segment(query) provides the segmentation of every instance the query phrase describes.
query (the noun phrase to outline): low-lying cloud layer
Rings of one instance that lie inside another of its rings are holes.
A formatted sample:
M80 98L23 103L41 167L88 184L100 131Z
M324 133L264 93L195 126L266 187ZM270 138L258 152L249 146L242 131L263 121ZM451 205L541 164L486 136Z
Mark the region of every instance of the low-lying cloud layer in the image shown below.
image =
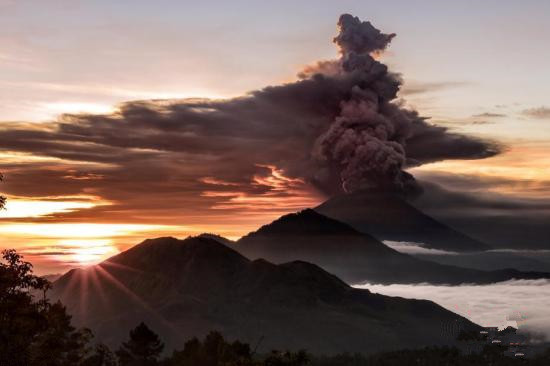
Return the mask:
M439 286L427 285L363 285L358 287L368 289L373 292L386 295L420 299L429 299L452 311L457 313L483 326L495 326L504 327L510 325L517 327L522 331L550 339L550 317L547 306L550 300L550 280L514 280L488 285Z
M518 270L532 272L550 272L550 250L516 249L495 249L479 252L455 252L426 248L422 243L391 241L384 241L384 244L399 252L415 256L419 258L447 265L484 270L500 270L513 268Z
M415 180L403 169L446 159L479 159L497 154L501 148L492 142L458 134L443 127L430 124L415 111L403 108L396 98L401 78L373 57L383 52L395 35L382 33L370 24L350 15L343 15L338 22L340 33L333 39L342 54L339 59L320 62L304 70L297 81L250 92L242 97L226 100L199 99L139 101L122 104L113 114L93 115L64 115L54 122L39 124L15 123L3 124L0 133L0 149L20 159L2 159L0 167L7 177L5 189L12 196L54 199L69 196L95 197L106 204L58 216L67 219L77 220L101 217L105 220L136 220L151 221L180 214L193 208L193 218L206 215L206 210L213 208L223 209L290 210L309 205L324 195L372 187L405 190L415 188Z
M460 253L455 252L436 249L428 248L424 247L421 243L410 242L394 241L385 240L383 243L393 249L403 253L414 255L438 255L436 256L445 255L456 255Z

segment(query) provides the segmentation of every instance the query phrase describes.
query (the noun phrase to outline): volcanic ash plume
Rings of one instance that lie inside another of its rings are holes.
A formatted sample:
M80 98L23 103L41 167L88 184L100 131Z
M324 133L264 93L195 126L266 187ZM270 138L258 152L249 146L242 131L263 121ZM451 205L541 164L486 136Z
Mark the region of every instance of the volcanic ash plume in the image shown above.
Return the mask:
M419 119L415 113L401 108L396 104L390 103L396 98L400 83L399 79L388 71L387 67L374 59L373 55L382 52L388 45L396 34L384 34L370 24L348 14L343 14L338 23L340 34L334 38L334 42L340 47L341 57L339 63L343 78L351 78L354 82L349 98L340 102L340 113L324 134L317 139L318 157L335 165L339 171L343 189L347 192L369 188L381 188L401 191L411 187L413 178L402 170L407 162L405 142L411 135L411 126L415 119Z

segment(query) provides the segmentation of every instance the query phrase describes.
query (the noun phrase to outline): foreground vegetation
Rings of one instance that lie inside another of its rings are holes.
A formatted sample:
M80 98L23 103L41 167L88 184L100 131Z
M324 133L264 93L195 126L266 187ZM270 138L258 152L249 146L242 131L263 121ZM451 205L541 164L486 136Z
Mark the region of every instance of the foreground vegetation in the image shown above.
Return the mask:
M104 344L94 342L92 332L87 329L77 329L71 325L71 319L62 303L50 303L46 295L51 286L48 281L33 274L31 264L24 261L20 255L13 250L2 251L3 260L0 264L0 366L191 366L387 366L416 365L420 366L461 365L550 365L550 351L529 360L516 359L503 355L503 348L496 346L487 346L480 354L463 355L455 348L433 348L388 352L369 356L346 354L328 357L315 357L304 352L282 352L276 351L266 354L258 354L247 344L238 341L228 342L220 333L212 332L202 340L195 338L184 343L183 348L168 354L164 352L164 344L158 335L142 323L129 332L128 340L124 342L114 351Z

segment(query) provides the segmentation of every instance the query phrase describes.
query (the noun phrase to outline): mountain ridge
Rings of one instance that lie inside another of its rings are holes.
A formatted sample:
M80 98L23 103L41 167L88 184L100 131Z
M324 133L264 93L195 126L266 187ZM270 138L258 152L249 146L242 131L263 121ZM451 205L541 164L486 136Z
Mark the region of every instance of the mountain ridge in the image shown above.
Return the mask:
M310 209L285 215L244 236L233 244L234 248L250 259L264 258L275 263L282 263L298 259L302 259L320 266L351 284L370 282L387 284L398 283L412 283L453 284L472 283L485 284L519 278L531 279L536 278L550 278L550 274L541 272L523 272L512 269L486 271L441 264L416 258L407 254L401 253L387 246L370 235L358 231L347 224L330 218Z
M144 320L166 340L168 348L181 347L185 341L194 336L203 336L215 328L231 339L238 339L254 344L263 336L261 351L304 348L317 353L361 352L366 353L401 347L419 347L435 344L448 344L453 342L453 337L441 337L441 329L447 324L458 322L468 329L479 329L476 325L430 301L393 298L350 287L338 278L315 265L302 261L297 261L276 265L263 260L250 261L232 249L209 238L192 237L184 240L165 238L146 241L95 266L69 272L55 282L50 296L54 300L60 299L67 307L77 325L91 327L99 339L109 344L116 344L127 336L127 330Z

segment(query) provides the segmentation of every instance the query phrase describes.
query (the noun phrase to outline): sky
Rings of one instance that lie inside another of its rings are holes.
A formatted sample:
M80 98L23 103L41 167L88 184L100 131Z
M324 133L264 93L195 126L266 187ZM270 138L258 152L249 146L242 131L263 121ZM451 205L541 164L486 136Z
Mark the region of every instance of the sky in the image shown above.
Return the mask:
M8 197L8 209L0 213L0 247L16 247L34 262L39 273L61 272L72 266L94 263L148 237L170 235L180 237L212 231L234 239L287 212L314 206L328 196L283 163L270 157L248 129L264 130L247 111L227 117L236 127L231 131L221 128L197 141L189 137L202 132L195 127L178 136L171 125L158 132L145 125L153 120L172 120L192 111L197 118L216 109L228 114L244 102L222 102L268 86L297 82L299 72L317 61L340 57L332 39L337 33L336 24L341 13L349 13L369 21L383 32L398 34L379 58L404 80L399 97L429 121L448 130L499 144L499 153L483 159L439 159L408 170L418 178L464 194L483 196L483 202L516 202L524 212L549 211L546 198L550 192L550 73L547 68L550 33L550 3L543 1L416 1L282 1L272 2L240 1L224 2L152 1L0 0L0 171L5 175L0 191ZM278 131L264 132L280 144L280 155L286 157L301 146ZM426 196L423 205L466 229L473 227L453 212L440 212ZM200 99L178 104L177 98L209 98L220 102L212 106ZM497 213L501 216L520 211L515 207ZM179 151L175 145L184 143L193 151ZM289 115L269 113L275 122ZM194 143L213 145L206 151ZM480 199L469 209L479 211ZM244 146L238 155L231 146ZM248 125L239 125L238 117L248 121ZM268 148L277 151L277 143Z

